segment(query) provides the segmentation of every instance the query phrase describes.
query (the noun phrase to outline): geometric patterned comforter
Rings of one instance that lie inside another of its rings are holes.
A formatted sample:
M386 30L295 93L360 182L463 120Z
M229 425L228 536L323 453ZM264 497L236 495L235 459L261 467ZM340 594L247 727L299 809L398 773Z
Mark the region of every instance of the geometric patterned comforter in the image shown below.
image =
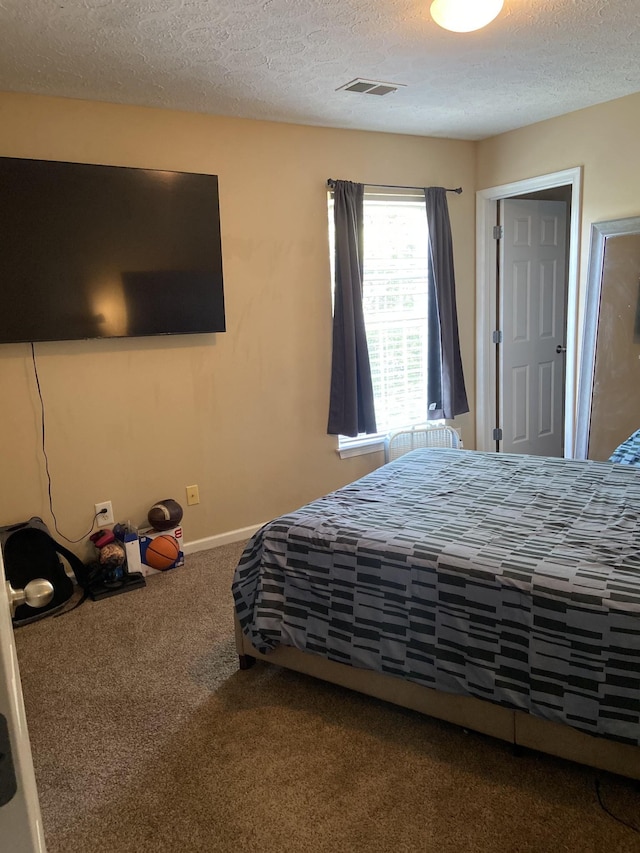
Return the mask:
M232 589L241 627L256 648L265 653L283 643L355 667L379 671L455 694L470 695L569 725L586 732L640 745L640 469L609 463L443 449L415 450L348 486L267 524L252 537L236 570Z

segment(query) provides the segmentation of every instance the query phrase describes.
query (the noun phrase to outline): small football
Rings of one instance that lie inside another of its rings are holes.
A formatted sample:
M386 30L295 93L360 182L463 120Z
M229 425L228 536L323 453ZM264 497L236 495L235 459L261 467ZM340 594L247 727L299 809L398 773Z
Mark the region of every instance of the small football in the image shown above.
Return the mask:
M183 516L183 510L179 503L173 499L165 499L154 504L148 512L148 519L149 523L154 530L161 531L169 530L179 525Z

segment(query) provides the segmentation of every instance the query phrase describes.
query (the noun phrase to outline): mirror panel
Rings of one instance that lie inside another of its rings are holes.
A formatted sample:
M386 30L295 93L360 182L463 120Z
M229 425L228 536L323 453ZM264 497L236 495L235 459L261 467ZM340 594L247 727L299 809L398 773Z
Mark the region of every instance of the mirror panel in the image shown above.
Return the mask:
M592 225L582 365L579 388L576 457L598 460L607 460L615 448L640 427L640 217Z

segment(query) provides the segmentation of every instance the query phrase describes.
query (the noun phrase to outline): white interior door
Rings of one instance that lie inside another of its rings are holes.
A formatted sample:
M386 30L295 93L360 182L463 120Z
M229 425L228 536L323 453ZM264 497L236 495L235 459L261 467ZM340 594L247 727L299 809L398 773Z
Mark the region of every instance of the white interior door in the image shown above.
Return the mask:
M44 853L45 847L30 745L26 721L12 626L8 593L1 553L0 551L0 850L7 853Z
M563 457L567 280L566 259L567 207L566 202L511 199L504 199L500 205L502 230L500 245L500 297L502 341L500 345L499 419L502 435L499 445L500 451L559 457Z

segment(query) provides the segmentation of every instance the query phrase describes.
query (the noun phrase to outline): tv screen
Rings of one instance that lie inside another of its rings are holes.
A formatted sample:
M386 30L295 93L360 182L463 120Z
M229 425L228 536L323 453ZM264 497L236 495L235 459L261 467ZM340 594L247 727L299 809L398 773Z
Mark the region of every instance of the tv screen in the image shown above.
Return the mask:
M217 176L211 175L0 157L0 343L219 332L225 331L225 320Z

